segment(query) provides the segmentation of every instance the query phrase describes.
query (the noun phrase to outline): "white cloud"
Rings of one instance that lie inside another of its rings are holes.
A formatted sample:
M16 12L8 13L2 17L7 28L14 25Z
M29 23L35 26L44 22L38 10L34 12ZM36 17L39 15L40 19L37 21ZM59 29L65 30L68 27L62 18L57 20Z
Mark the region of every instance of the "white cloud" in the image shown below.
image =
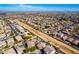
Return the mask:
M24 8L25 7L32 8L32 6L30 5L25 5L21 4L16 7L20 7Z
M38 7L30 5L25 5L21 4L19 5L18 6L18 7L27 8L42 8L44 7L36 6Z
M17 6L17 7L25 9L28 9L34 11L40 11L43 10L41 11L46 10L52 10L44 7L38 6L27 5L21 4Z
M58 10L57 8L52 8L41 6L36 6L38 5L34 6L36 5L25 4L21 4L11 7L4 7L6 8L0 7L0 10L4 10L11 11L47 11Z

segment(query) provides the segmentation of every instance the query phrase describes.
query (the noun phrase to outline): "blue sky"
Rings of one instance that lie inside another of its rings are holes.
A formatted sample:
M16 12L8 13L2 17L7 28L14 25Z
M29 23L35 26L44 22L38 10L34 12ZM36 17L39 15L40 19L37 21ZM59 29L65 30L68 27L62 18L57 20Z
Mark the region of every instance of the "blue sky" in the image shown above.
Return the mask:
M0 4L0 10L3 11L79 11L79 4Z

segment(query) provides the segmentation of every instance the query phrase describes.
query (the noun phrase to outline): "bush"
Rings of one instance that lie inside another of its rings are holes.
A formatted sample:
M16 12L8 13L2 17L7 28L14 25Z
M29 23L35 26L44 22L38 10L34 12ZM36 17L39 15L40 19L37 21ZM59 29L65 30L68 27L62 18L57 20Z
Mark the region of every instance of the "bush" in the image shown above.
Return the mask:
M26 53L31 52L36 50L36 46L34 46L30 48L25 48L23 51Z
M10 37L13 37L14 35L14 34L11 30Z
M25 39L31 39L32 37L32 35L28 35L26 36L22 35L22 38Z

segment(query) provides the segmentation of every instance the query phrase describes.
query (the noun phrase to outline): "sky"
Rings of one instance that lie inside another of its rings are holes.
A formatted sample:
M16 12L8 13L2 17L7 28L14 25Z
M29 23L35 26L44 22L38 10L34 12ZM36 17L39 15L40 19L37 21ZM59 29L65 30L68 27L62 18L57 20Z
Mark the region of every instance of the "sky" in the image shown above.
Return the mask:
M0 4L0 11L79 11L79 4Z

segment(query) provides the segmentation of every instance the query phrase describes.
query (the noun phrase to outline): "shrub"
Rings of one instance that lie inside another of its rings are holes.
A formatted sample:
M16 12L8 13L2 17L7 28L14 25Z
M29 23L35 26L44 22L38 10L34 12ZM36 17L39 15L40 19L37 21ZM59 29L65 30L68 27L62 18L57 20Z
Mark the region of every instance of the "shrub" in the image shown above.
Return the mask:
M36 50L36 46L34 46L30 48L25 48L23 51L26 53L31 52Z
M22 38L25 39L31 39L32 37L32 35L28 35L26 36L22 35Z
M10 37L13 37L14 35L14 34L11 30Z

